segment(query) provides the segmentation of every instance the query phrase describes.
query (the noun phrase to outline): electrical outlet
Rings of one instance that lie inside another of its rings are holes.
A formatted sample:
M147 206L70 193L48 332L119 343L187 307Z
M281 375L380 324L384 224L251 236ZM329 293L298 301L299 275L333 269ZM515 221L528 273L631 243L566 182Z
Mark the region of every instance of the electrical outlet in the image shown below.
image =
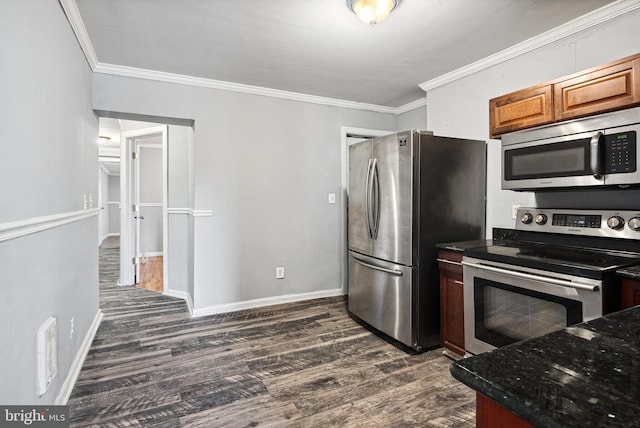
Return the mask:
M73 338L74 332L74 318L72 317L70 321L70 340L74 339Z
M522 206L519 204L513 204L512 207L512 219L515 220L517 219L517 215L518 209Z
M276 279L284 279L285 277L285 269L282 265L281 267L276 267Z

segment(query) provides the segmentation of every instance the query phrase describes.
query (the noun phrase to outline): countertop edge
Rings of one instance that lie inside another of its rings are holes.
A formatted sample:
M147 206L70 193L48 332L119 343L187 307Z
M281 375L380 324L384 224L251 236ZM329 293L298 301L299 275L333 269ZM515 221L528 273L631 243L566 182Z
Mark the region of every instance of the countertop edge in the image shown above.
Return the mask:
M543 426L551 428L562 428L557 422L547 417L542 413L524 403L519 406L520 402L519 398L505 393L500 387L475 374L466 368L459 365L459 362L453 362L450 367L450 372L454 378L475 391L485 396L522 419L536 426Z

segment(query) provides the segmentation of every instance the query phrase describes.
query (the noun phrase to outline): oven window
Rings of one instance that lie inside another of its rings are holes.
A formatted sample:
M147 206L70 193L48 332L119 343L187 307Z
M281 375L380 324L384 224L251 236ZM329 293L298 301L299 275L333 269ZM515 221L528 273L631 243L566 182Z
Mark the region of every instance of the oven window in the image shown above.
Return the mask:
M499 347L559 330L565 327L582 322L582 315L583 311L581 302L486 280L481 278L475 278L474 288L475 300L475 337L494 346Z
M504 151L505 161L504 165L505 171L505 179L510 180L578 176L590 174L590 161L589 157L590 139L580 139L560 143L544 144L522 148L512 149Z

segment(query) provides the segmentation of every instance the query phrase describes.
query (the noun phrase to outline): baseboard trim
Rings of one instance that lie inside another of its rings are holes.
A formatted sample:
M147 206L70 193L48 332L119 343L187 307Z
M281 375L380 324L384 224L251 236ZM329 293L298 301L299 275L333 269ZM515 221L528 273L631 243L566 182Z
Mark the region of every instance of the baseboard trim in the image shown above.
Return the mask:
M329 297L341 296L345 295L344 291L340 288L307 293L285 295L273 297L256 299L239 302L208 306L200 308L193 308L192 317L197 317L237 311L239 310L250 309L258 307L275 305L315 299Z
M190 315L193 315L193 301L191 296L189 293L182 291L167 289L163 290L163 294L168 296L173 297L179 298L185 300L189 311Z
M67 404L80 372L103 317L102 311L99 308L87 333L84 338L78 351L71 365L67 375L56 398L55 405L65 405Z
M84 210L33 218L9 223L0 224L0 242L2 242L58 227L98 215L100 210L97 207L92 209Z

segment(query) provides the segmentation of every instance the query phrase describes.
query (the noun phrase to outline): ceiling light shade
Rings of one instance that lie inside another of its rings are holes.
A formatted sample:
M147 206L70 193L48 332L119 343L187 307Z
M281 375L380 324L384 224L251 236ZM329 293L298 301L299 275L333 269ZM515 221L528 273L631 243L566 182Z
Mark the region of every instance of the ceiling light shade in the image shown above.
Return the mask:
M386 18L392 10L396 8L400 0L346 0L351 10L363 21L372 25L380 22Z

